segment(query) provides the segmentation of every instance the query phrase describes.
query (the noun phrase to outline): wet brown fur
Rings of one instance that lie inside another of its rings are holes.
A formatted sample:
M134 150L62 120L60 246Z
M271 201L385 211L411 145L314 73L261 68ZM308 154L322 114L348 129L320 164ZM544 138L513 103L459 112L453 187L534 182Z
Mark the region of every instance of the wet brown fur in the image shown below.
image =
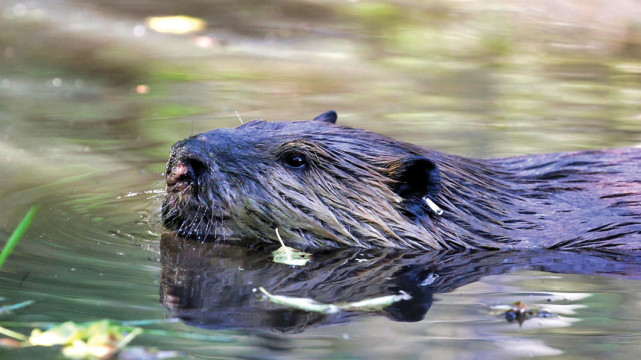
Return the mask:
M274 229L278 228L287 245L305 248L358 246L366 248L383 247L426 249L595 248L641 249L641 149L620 149L525 156L490 160L470 159L434 151L365 131L319 121L285 122L252 121L235 129L221 129L198 135L175 144L167 167L168 179L176 165L187 163L198 170L192 178L168 186L162 215L165 225L183 236L232 242L238 240L276 242ZM415 214L408 210L411 201L397 194L396 188L411 157L424 157L434 162L440 170L440 190L432 199L445 211L441 217L423 207ZM285 159L292 154L304 155L308 163L302 170L288 166Z

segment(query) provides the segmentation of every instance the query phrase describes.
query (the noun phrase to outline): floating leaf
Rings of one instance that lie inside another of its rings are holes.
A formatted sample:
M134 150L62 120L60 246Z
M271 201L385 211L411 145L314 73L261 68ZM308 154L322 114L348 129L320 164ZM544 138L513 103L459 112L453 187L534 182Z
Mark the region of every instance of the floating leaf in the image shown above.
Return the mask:
M152 329L144 330L134 325L149 325L176 322L172 319L141 320L115 324L108 319L86 323L67 322L51 327L47 330L34 329L29 337L0 326L0 333L14 339L0 339L0 348L15 348L27 346L62 346L62 356L71 359L112 359L117 355L119 359L153 360L180 357L180 352L148 350L141 348L131 352L125 348L136 336L142 333L153 335L176 337L228 343L235 339L221 336L214 336ZM51 326L44 323L18 323L23 326Z
M29 343L38 346L48 346L69 344L81 337L82 328L72 322L67 322L45 331L38 329L33 330L29 339Z
M275 263L281 263L293 266L303 266L311 260L311 254L285 246L283 241L279 234L278 229L275 229L277 237L282 246L273 252L272 253Z
M100 358L109 358L122 349L136 336L144 331L140 328L132 328L114 324L107 320L103 320L94 322L82 324L77 324L73 322L66 322L43 332L39 329L34 329L27 342L32 345L43 346L64 345L62 352L63 356L74 359L80 359L89 357Z
M150 28L158 32L176 34L186 34L201 31L206 28L206 23L204 20L197 18L185 16L164 16L160 17L150 17L146 19L146 25Z
M412 299L410 295L402 291L397 295L391 295L367 299L356 302L329 304L324 303L308 298L294 297L278 295L272 295L263 288L259 286L259 291L265 295L273 303L286 306L295 309L311 312L315 312L327 314L333 314L341 311L379 311L392 304L399 301Z
M75 359L83 359L89 357L94 357L102 359L105 359L109 357L114 354L115 350L114 346L110 344L103 344L91 345L81 340L75 340L72 344L66 346L62 349L62 353L66 358Z

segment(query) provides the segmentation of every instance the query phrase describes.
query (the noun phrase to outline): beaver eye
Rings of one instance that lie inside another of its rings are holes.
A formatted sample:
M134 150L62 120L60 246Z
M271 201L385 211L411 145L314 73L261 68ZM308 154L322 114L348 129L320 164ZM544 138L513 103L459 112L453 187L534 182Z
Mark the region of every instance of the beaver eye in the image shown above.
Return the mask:
M295 168L300 168L304 167L307 163L306 159L304 155L299 153L291 153L293 154L289 154L285 157L285 161L288 166Z

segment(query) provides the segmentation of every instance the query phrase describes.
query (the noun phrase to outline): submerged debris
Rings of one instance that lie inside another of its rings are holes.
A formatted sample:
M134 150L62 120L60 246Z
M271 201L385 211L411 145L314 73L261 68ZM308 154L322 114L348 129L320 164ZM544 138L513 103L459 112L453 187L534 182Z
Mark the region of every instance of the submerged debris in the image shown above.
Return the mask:
M515 302L515 303L507 305L495 305L490 307L490 313L493 315L503 315L508 322L513 322L515 321L522 325L524 321L533 318L546 318L555 316L555 314L539 307L534 307L520 301Z
M379 311L392 304L402 300L410 300L411 296L407 293L403 291L396 295L391 295L367 299L355 302L346 302L334 304L327 304L308 298L294 297L279 295L273 295L266 291L263 287L258 287L259 291L267 297L273 303L286 306L295 309L311 312L315 312L327 314L334 314L340 311Z

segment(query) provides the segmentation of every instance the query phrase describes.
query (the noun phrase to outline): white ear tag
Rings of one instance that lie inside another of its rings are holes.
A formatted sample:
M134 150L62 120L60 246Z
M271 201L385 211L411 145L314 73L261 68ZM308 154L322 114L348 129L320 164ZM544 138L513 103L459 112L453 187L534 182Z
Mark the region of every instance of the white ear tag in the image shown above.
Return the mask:
M432 200L426 196L424 197L423 198L424 203L425 202L432 212L439 216L443 214L443 210Z

